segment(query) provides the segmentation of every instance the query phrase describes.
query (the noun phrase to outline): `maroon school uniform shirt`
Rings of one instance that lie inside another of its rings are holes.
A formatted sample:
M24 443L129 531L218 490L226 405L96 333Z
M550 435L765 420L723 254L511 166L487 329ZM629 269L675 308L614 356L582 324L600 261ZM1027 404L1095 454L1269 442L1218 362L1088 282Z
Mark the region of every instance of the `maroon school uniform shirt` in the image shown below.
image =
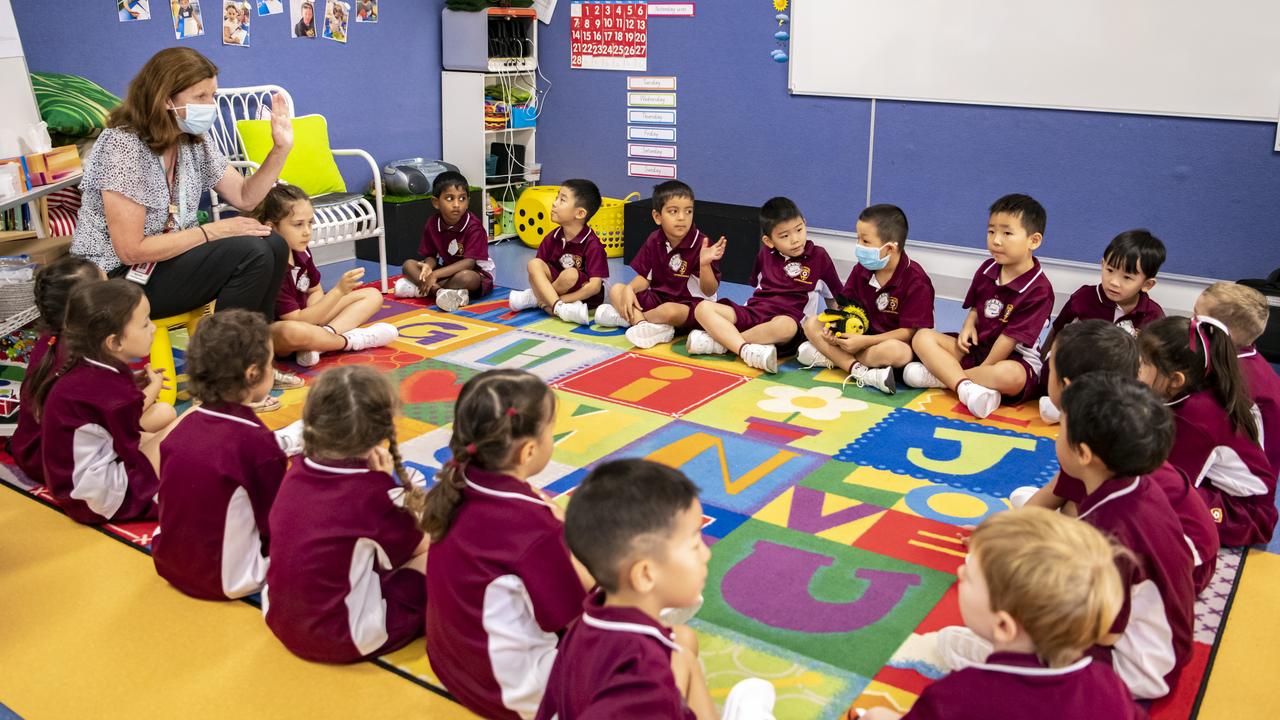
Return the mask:
M154 517L156 511L154 500L159 482L153 466L139 448L144 397L127 368L84 358L54 383L44 404L41 445L46 485L59 506L74 520L86 524Z
M1146 476L1113 478L1106 481L1079 505L1079 519L1093 525L1132 552L1137 562L1121 557L1115 562L1129 590L1112 631L1121 633L1121 638L1110 650L1094 649L1100 658L1109 655L1114 668L1136 698L1153 700L1169 693L1190 653L1193 636L1195 592L1192 579L1192 558L1180 523L1164 492Z
M1101 319L1119 326L1131 335L1135 335L1148 324L1165 316L1163 310L1146 292L1140 292L1136 306L1127 313L1116 303L1107 298L1100 285L1084 285L1074 292L1053 323L1053 332L1057 333L1068 324L1077 320Z
M152 555L158 574L184 593L204 600L239 598L259 591L266 578L269 531L268 516L288 463L273 434L247 405L221 403L199 406L189 413L161 444L159 523L152 545Z
M1221 545L1228 547L1269 543L1277 520L1277 510L1275 506L1276 476L1258 444L1233 429L1226 413L1208 389L1181 397L1169 403L1175 418L1175 440L1168 461L1188 475L1205 501L1217 526Z
M630 265L637 275L646 279L650 290L663 302L673 302L683 304L692 309L699 300L707 299L700 286L700 257L703 241L709 239L695 227L691 227L686 236L674 248L660 228L649 235ZM717 282L721 279L720 263L717 259L710 265Z
M492 280L495 266L488 253L488 236L479 217L468 211L459 222L452 226L445 225L442 216L438 213L429 218L424 227L419 248L419 256L425 258L431 257L437 259L437 267L445 267L466 258L475 261L477 272Z
M1250 346L1241 350L1238 355L1239 365L1246 379L1250 394L1256 406L1255 418L1259 423L1260 436L1265 455L1274 474L1280 473L1280 378L1271 365L1254 347Z
M280 318L289 313L306 308L311 290L321 285L321 276L310 253L291 251L294 262L287 270L281 283L276 305L276 317Z
M1087 656L1065 667L1047 668L1035 655L1011 652L994 652L985 662L952 673L928 686L905 716L908 720L1001 720L1005 718L1035 718L1039 720L1078 720L1082 718L1105 718L1109 720L1144 720L1148 715L1132 698L1128 689L1111 668Z
M1179 521L1185 542L1191 550L1194 562L1193 579L1197 596L1210 583L1216 568L1216 560L1220 545L1217 528L1205 502L1184 472L1166 462L1146 476L1164 492ZM1079 504L1085 498L1086 489L1081 481L1061 471L1054 485L1054 494L1062 499Z
M426 644L430 663L447 690L468 709L486 718L528 718L536 711L554 661L559 635L580 612L585 594L563 539L563 525L526 482L468 465L462 501L453 522L443 538L431 545L427 583Z
M819 312L819 298L830 299L841 285L838 274L828 253L811 241L807 241L803 251L797 257L787 257L775 249L762 245L757 256L748 282L756 288L745 307L772 316L786 315L800 324L805 315Z
M696 716L685 704L674 679L671 664L672 652L685 652L674 642L670 630L636 608L604 606L604 592L598 592L584 602L582 617L570 627L563 639L536 720L570 720L603 718L652 718L692 720Z
M422 623L423 608L407 609L387 596L386 586L397 577L413 576L421 595L422 575L410 570L394 571L411 558L424 537L412 516L397 503L403 490L388 474L367 469L365 459L316 461L308 457L296 460L286 474L269 515L271 554L262 598L266 623L287 648L304 659L328 662L350 662L410 641Z
M1017 343L1010 359L1019 359L1025 363L1036 377L1028 378L1031 383L1038 377L1042 364L1037 348L1039 337L1049 323L1054 301L1054 292L1037 259L1033 259L1031 268L1007 284L1000 284L1001 266L993 259L984 262L975 274L963 304L964 309L976 309L978 342L968 353L973 365L980 365L986 359L1000 335L1007 335Z
M18 466L33 482L44 482L44 474L41 450L41 427L35 416L35 404L32 398L33 387L30 382L32 376L45 356L51 350L50 341L53 336L46 333L40 335L30 353L27 366L19 392L19 416L17 425L9 442L9 450ZM53 370L57 370L56 364Z
M842 297L857 303L866 311L869 322L868 334L882 334L902 328L914 329L934 327L934 290L930 278L921 266L912 260L903 252L895 269L888 282L881 286L876 278L876 274L859 264L855 265L841 292Z
M552 280L557 279L562 271L568 269L575 269L580 273L577 281L569 292L580 290L591 278L600 278L602 282L601 291L585 301L589 306L594 307L599 305L604 296L603 281L609 277L609 273L605 248L593 229L589 226L584 226L583 230L574 239L566 239L563 227L558 227L547 235L539 245L535 257L545 262L551 271Z

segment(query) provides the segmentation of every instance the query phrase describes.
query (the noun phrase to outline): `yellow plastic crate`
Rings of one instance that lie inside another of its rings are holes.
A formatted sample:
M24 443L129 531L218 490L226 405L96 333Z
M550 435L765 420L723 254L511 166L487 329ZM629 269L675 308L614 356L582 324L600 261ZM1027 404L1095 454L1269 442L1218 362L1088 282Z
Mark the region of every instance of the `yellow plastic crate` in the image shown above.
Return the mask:
M535 186L525 190L517 200L515 211L516 231L523 244L536 249L545 237L558 226L550 220L551 208L560 186ZM633 192L623 199L603 198L601 207L588 224L603 242L608 258L623 257L624 204L639 198L639 192Z

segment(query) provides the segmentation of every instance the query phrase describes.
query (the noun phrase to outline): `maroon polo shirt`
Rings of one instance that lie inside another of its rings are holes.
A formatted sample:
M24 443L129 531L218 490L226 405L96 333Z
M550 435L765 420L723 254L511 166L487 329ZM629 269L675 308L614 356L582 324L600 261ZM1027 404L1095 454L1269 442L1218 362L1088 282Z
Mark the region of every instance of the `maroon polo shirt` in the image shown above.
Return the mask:
M1030 269L1007 284L1000 284L1001 266L993 259L984 262L975 274L963 304L964 309L976 309L978 342L969 352L975 366L985 361L999 336L1005 335L1017 342L1015 352L1038 374L1041 364L1036 348L1041 334L1048 325L1054 302L1054 291L1038 260L1033 258L1033 264Z
M37 368L50 349L49 341L53 336L47 333L41 333L30 353L22 384L19 389L19 415L17 425L9 442L9 450L19 468L34 482L44 482L44 474L41 450L41 427L35 416L35 404L32 394L34 389L30 381ZM61 360L59 355L55 362Z
M664 302L674 302L687 305L691 308L699 301L707 297L701 290L699 278L700 274L700 256L703 241L709 238L692 226L678 246L673 247L660 228L651 233L630 264L638 276L648 279L650 290ZM715 260L712 264L712 270L717 281L721 279L720 262Z
M1168 695L1189 656L1193 639L1195 591L1192 578L1192 557L1180 523L1164 491L1146 476L1113 478L1105 482L1079 505L1079 519L1091 524L1131 551L1136 561L1122 556L1115 561L1129 592L1112 631L1121 633L1121 639L1110 649L1111 662L1136 698L1152 699Z
M603 295L603 281L609 277L609 273L605 248L593 229L589 226L584 226L583 230L572 240L565 239L563 227L558 227L547 235L537 248L535 257L546 263L550 270L553 282L565 269L577 269L579 278L569 292L577 291L585 285L590 278L600 278L602 282L601 293L587 300L589 305L598 305Z
M606 607L604 592L598 592L585 601L581 618L570 627L563 639L536 720L577 720L613 718L652 718L692 720L696 716L686 705L675 682L671 666L671 652L685 652L674 642L670 630L638 609L631 607Z
M828 253L811 241L807 241L801 255L789 257L763 244L758 253L748 282L756 288L745 307L770 315L790 317L799 325L806 313L815 312L819 297L830 299L841 285L838 274Z
M41 443L46 485L57 503L72 519L86 524L154 517L158 478L151 463L139 448L144 398L128 369L84 358L54 383L44 404Z
M556 651L558 636L581 611L585 593L563 539L563 525L526 482L468 465L462 499L453 522L443 538L432 544L427 577L426 645L431 665L448 691L470 710L486 718L515 718L532 715L538 707Z
M321 276L309 252L292 252L293 264L289 266L281 283L276 305L276 317L280 318L289 313L307 308L310 291L321 285Z
M914 329L934 327L934 290L929 276L919 264L911 260L904 251L900 256L898 264L887 283L881 286L876 278L876 274L859 264L855 265L841 292L842 296L859 304L867 313L870 327L866 334L882 334L902 328Z
M1225 410L1219 405L1210 390L1202 390L1169 402L1175 418L1175 440L1168 460L1190 478L1205 502L1217 526L1221 545L1235 547L1269 542L1277 520L1277 510L1275 506L1276 477L1260 446L1241 433L1234 431Z
M995 652L984 662L950 674L926 687L904 718L911 720L1001 720L1007 718L1035 718L1039 720L1078 720L1082 718L1106 718L1110 720L1144 720L1148 713L1135 703L1128 689L1111 668L1086 656L1066 667L1048 668L1035 655L1011 652Z
M1147 325L1165 316L1162 307L1145 292L1140 292L1136 306L1127 313L1116 303L1107 298L1100 285L1084 285L1073 293L1053 323L1053 330L1055 334L1065 326L1077 320L1101 319L1119 326L1131 335L1135 335Z
M424 537L412 515L395 502L402 489L389 474L369 470L363 458L347 460L316 460L309 457L295 460L285 476L269 514L270 558L262 599L267 625L287 648L304 659L328 662L352 662L398 640L391 630L421 622L422 607L416 608L416 618L399 617L408 610L387 601L384 585L397 569L409 560Z
M1280 472L1280 378L1271 365L1252 345L1241 350L1238 355L1240 367L1246 379L1250 394L1257 408L1255 416L1260 422L1259 430L1264 452L1274 474Z
M476 262L476 270L491 279L495 266L488 253L488 236L479 217L468 211L459 222L452 226L445 225L442 216L438 213L429 218L424 226L419 249L419 257L436 259L438 267L445 267L466 258Z
M210 600L242 597L259 591L266 578L269 534L268 516L288 464L273 434L248 406L222 403L195 407L161 443L159 526L151 547L157 573L187 595Z

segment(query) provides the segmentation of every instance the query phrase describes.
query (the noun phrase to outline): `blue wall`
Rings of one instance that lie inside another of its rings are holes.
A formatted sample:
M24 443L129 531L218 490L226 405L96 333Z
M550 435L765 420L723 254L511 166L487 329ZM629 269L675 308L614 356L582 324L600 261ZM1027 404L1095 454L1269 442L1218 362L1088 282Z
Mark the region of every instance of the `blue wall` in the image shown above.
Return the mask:
M1095 263L1112 235L1134 226L1149 226L1170 246L1165 271L1231 279L1258 276L1280 266L1280 153L1273 152L1275 124L887 101L876 103L872 201L897 203L907 211L914 239L983 248L988 204L1004 192L1029 192L1045 204L1050 219L1044 256ZM769 58L777 25L769 4L705 0L696 4L696 18L652 18L649 27L649 74L678 76L679 176L708 200L757 204L777 193L794 197L815 226L848 230L865 201L870 101L788 95L787 68ZM653 181L626 176L625 72L569 70L569 5L561 1L551 25L540 25L541 70L553 84L538 131L538 156L548 182L571 176L593 177L608 196L620 197L632 190L647 192Z
M320 113L328 117L332 146L364 148L379 162L410 156L440 157L440 3L417 0L386 1L377 24L351 23L346 46L327 39L291 39L288 0L284 14L252 18L252 47L246 48L222 46L219 0L202 0L205 36L175 41L167 0L152 0L152 20L120 24L111 0L14 0L13 6L29 69L36 71L61 72L85 76L122 97L130 79L152 54L163 48L179 44L192 47L209 57L220 69L219 84L224 87L264 84L279 84L291 92L298 114ZM358 160L342 159L339 164L352 190L368 182L370 173Z

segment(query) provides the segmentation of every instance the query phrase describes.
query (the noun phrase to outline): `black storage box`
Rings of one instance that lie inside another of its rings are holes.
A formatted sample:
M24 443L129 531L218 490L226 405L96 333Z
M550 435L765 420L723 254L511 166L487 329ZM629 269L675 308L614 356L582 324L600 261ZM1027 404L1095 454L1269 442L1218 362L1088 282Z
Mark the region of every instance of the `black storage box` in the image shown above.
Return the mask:
M728 240L725 255L721 262L722 281L747 284L753 264L761 246L761 237L759 221L759 209L755 207L697 200L695 206L694 223L714 243L723 235ZM630 263L650 233L659 228L652 219L652 198L643 198L624 205L624 255L626 262Z

